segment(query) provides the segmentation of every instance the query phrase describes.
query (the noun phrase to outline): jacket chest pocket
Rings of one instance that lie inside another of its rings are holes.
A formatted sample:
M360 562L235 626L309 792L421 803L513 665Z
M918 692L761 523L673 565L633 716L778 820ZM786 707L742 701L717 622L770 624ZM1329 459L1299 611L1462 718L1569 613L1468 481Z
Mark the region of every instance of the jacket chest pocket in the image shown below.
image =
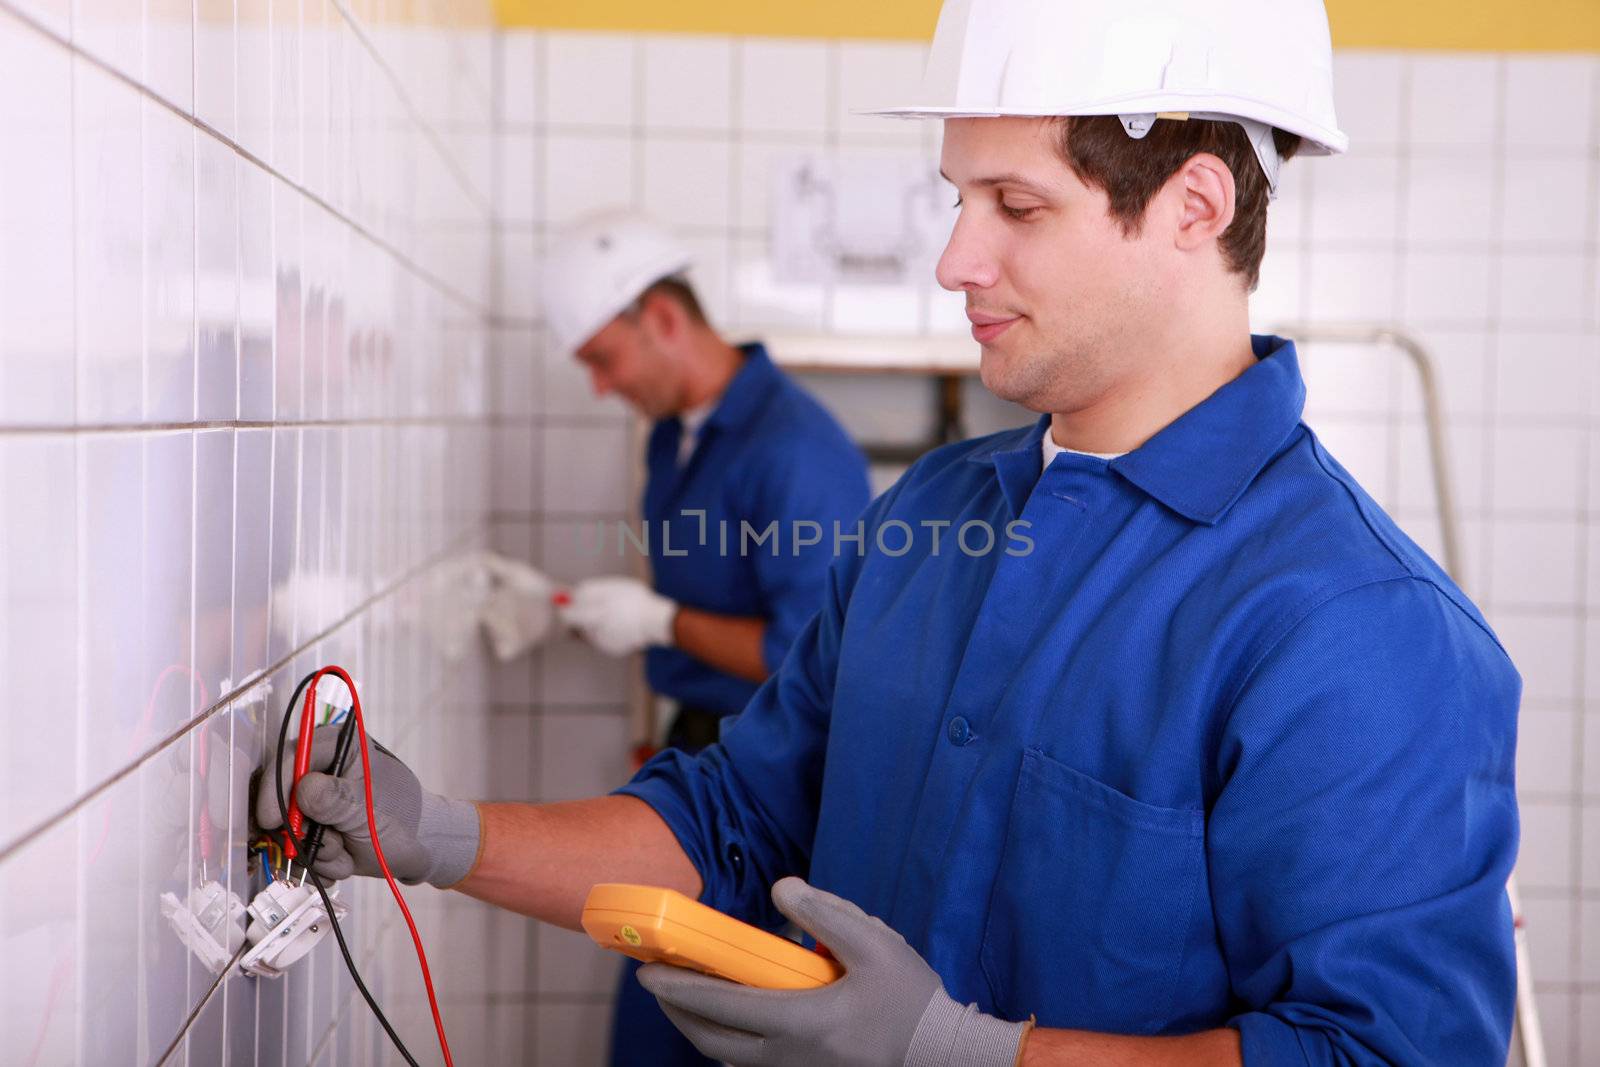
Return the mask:
M980 962L999 1009L1007 1019L1037 1014L1040 1025L1132 1034L1156 1034L1168 1018L1203 872L1204 813L1198 810L1162 808L1142 803L1031 748L1025 751L985 930Z

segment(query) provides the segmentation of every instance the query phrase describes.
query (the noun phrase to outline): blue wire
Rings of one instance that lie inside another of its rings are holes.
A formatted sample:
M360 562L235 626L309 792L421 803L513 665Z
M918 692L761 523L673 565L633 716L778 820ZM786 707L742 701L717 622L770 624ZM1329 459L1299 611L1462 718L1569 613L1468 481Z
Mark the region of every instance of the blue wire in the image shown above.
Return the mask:
M335 725L341 722L348 716L350 710L349 708L345 708L340 711L338 715L331 719L327 725Z

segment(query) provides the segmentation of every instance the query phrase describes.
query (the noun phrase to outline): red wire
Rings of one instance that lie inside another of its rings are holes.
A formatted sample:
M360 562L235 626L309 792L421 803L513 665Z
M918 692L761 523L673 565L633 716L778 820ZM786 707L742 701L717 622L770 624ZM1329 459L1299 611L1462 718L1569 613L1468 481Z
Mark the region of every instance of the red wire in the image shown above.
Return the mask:
M374 810L368 741L360 701L354 682L342 668L330 665L319 670L308 687L305 715L310 715L314 705L313 699L318 682L325 674L332 674L344 681L350 692L360 747L368 829L376 857L385 879L407 923L416 951L440 1045L447 1067L454 1066L420 934L387 863L379 839ZM301 774L298 747L296 782ZM297 809L292 809L291 817L298 814ZM309 732L303 729L302 738Z

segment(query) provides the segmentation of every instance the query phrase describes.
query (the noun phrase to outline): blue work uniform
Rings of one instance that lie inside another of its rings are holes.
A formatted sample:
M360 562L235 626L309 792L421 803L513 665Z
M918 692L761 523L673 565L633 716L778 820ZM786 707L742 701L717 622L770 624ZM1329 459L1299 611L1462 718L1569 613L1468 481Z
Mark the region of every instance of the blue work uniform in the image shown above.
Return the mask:
M680 466L681 421L675 417L658 421L649 439L642 513L654 537L667 539L653 542L651 559L655 590L678 603L717 614L764 618L767 622L761 650L769 672L776 672L794 639L822 602L834 523L853 524L871 499L865 457L831 415L773 364L762 345L743 345L744 362L701 427L692 455ZM724 673L677 648L657 647L646 652L647 679L653 691L686 705L728 715L742 711L758 684Z
M677 416L659 421L653 428L647 451L648 476L641 510L648 530L655 590L680 604L717 614L764 618L763 657L769 671L777 671L794 639L824 600L834 525L855 523L871 499L865 458L827 410L774 366L761 344L743 346L744 361L703 423L687 462L679 463L683 426ZM612 1035L613 1067L710 1064L670 1022L634 976L638 966L629 965L621 977ZM677 648L656 647L646 652L647 678L652 690L695 712L726 716L743 710L758 684L724 673Z
M930 453L867 510L865 555L848 546L830 570L828 598L773 679L699 758L664 752L623 789L663 815L704 879L704 902L741 917L765 917L772 882L795 873L885 919L926 957L953 997L1010 1020L1144 1036L1236 1027L1247 1064L1485 1064L1506 1058L1515 993L1512 923L1506 891L1519 836L1512 766L1520 678L1482 616L1445 574L1397 528L1301 421L1305 392L1292 343L1255 337L1256 364L1132 452L1112 460L1062 453L1041 473L1041 440L1050 420ZM968 556L952 535L974 521L997 531L995 550ZM951 523L935 553L926 523Z

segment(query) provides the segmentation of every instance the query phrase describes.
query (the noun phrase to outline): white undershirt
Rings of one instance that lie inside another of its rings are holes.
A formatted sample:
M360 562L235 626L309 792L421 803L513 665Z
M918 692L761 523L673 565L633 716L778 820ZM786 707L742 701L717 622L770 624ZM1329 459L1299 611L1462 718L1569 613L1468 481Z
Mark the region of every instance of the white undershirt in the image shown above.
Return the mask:
M1085 452L1063 448L1053 440L1053 434L1047 430L1041 441L1043 461L1041 471L1048 468L1055 457L1060 454L1065 453L1090 456L1110 461L1127 453L1103 453Z
M698 406L680 413L679 417L682 427L677 459L677 463L680 468L687 464L697 443L699 434L706 420L714 409L720 397L714 397Z

